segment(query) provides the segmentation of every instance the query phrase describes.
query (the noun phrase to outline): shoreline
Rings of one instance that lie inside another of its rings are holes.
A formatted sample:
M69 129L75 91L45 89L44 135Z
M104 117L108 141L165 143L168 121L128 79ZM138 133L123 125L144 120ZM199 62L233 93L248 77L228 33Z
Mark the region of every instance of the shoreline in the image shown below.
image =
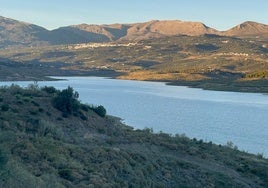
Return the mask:
M1 78L0 79L1 82L24 81L59 81L63 79L54 78L57 77L104 77L109 79L126 80L146 81L155 82L159 82L164 83L169 86L184 86L192 88L197 88L205 90L219 91L230 92L236 92L253 93L268 94L268 79L258 80L246 80L240 81L228 79L224 80L223 79L203 80L194 81L180 80L156 80L150 79L146 80L132 79L125 79L119 78L120 73L116 72L102 73L98 74L97 72L88 72L81 74L63 74L37 77L33 76L13 77L9 77L5 79Z

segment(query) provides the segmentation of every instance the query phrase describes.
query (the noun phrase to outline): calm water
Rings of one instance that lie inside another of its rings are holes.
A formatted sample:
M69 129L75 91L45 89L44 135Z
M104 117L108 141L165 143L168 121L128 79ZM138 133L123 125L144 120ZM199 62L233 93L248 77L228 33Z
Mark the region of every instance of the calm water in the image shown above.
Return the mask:
M260 94L229 92L205 91L205 90L174 86L167 86L163 83L134 81L117 80L92 77L61 77L69 80L64 81L48 82L39 82L39 86L46 85L51 85L61 89L65 88L69 85L79 92L81 101L89 104L104 105L109 114L123 118L125 123L134 127L142 129L146 127L153 128L154 132L162 131L168 133L177 134L181 134L185 133L187 136L214 142L220 144L226 144L227 141L232 141L239 149L255 153L262 153L268 157L268 96ZM30 82L18 82L16 83L26 87ZM4 84L11 84L7 82Z

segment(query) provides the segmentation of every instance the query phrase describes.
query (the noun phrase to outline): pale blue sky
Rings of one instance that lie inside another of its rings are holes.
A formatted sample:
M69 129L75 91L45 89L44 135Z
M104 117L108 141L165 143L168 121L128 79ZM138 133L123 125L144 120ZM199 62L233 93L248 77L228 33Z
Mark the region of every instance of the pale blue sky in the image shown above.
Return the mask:
M73 25L82 23L93 24L127 23L143 22L151 20L168 20L166 19L189 21L198 21L202 22L208 26L220 30L226 30L236 25L249 20L268 24L268 0L0 0L0 15L3 16L39 25L49 29L54 29L63 26Z

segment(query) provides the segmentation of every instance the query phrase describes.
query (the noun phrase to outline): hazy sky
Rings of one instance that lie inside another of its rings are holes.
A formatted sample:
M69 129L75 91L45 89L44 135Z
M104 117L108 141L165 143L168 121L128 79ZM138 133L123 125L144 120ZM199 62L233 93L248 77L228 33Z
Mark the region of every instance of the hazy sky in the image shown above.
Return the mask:
M82 23L95 24L126 23L143 22L151 20L163 20L167 19L189 21L200 21L210 27L220 30L225 30L230 28L245 21L255 21L268 24L268 0L0 0L0 15L3 16L39 25L49 29L54 29L62 26L73 25Z

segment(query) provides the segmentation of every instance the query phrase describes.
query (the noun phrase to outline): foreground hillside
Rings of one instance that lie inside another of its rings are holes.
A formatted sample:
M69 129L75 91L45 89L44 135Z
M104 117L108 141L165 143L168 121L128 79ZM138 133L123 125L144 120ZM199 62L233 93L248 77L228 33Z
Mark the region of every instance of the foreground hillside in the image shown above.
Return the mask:
M211 143L205 143L201 140L187 138L179 135L173 136L163 133L152 133L152 129L135 130L121 123L118 118L107 116L105 109L101 106L93 106L81 104L78 100L79 95L70 87L62 91L58 91L51 87L39 88L34 84L23 90L18 86L4 87L0 89L0 168L0 187L265 187L268 183L268 160L259 155L257 156L238 151L230 144L226 146L218 146Z

